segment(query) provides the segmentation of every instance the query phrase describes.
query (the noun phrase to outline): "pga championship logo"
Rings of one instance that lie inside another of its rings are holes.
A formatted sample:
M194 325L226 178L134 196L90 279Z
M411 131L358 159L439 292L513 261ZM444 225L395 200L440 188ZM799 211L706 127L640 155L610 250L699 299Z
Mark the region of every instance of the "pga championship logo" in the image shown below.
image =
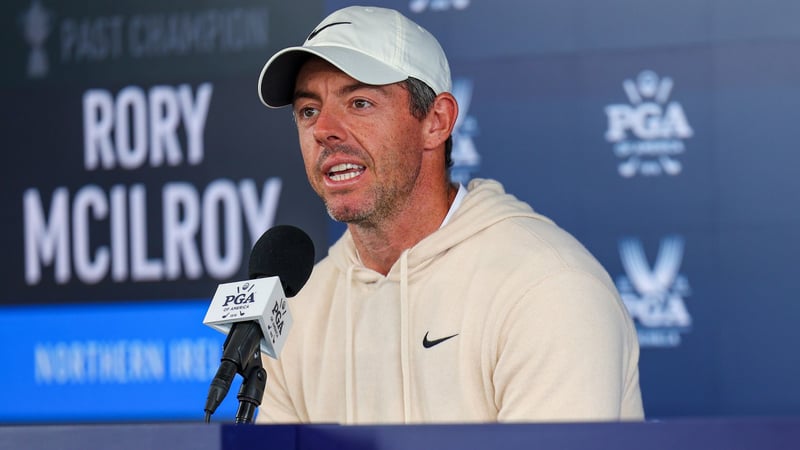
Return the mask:
M635 238L624 238L619 243L619 251L622 264L626 274L618 277L616 283L620 295L636 326L641 347L675 347L681 344L681 335L690 331L692 319L685 305L685 299L691 293L687 277L680 272L684 249L684 239L676 234L662 238L654 263L650 264L640 240Z
M452 92L459 106L459 112L453 131L453 144L451 156L453 164L450 170L450 177L452 181L466 185L471 178L480 168L481 157L477 150L473 139L478 133L478 126L476 118L468 113L471 102L473 90L473 83L470 79L460 78L453 81Z
M246 282L236 288L236 292L226 295L222 305L223 313L222 318L226 319L231 317L240 316L244 316L245 312L248 308L250 304L255 303L255 285L248 282Z
M628 78L622 83L629 104L610 104L605 107L608 125L605 135L606 141L612 144L615 156L620 159L617 170L622 177L629 178L639 175L645 176L678 175L682 172L683 166L679 158L686 150L684 141L694 135L683 108L679 102L670 99L674 81L669 77L661 77L652 70L644 70L633 80Z

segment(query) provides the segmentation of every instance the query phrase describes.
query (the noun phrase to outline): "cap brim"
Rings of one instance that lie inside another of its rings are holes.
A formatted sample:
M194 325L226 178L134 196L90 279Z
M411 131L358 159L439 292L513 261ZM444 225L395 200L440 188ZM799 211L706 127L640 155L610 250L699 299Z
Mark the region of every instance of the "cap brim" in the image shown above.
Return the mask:
M409 78L407 74L356 50L344 47L334 46L317 46L313 47L293 47L287 48L277 53L264 65L259 78L259 98L267 107L278 108L293 103L295 81L300 68L310 56L316 56L330 63L351 77L365 84L384 85L403 81Z

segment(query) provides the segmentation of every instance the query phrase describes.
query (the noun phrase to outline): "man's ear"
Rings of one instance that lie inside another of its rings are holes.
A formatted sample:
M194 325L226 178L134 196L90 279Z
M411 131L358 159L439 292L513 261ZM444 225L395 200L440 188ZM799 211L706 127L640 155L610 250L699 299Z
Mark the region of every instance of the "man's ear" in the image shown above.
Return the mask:
M445 92L437 96L425 120L425 149L435 149L442 145L452 133L458 114L458 105L456 100L452 94Z

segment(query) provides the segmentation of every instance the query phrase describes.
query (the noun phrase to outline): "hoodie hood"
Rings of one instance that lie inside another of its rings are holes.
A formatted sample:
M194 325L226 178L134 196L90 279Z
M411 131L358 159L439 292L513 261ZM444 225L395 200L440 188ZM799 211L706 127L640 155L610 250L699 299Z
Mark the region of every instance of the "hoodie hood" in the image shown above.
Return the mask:
M496 223L513 218L526 217L552 223L550 219L537 213L526 203L507 193L499 182L486 179L474 179L469 183L467 196L448 224L428 236L411 248L405 251L401 259L405 258L408 270L412 273L421 268L438 255L446 251ZM361 264L350 232L346 231L342 237L331 247L329 254L335 265L344 272L352 271L353 282L372 282L383 276L378 273L365 268ZM399 260L392 268L387 276L391 279L399 277Z

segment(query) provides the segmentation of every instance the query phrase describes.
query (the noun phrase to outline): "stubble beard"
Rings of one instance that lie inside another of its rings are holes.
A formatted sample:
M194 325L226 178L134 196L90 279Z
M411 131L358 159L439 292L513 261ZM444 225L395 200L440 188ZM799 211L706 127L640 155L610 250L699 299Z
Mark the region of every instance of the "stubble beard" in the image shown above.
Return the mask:
M334 209L330 203L325 199L323 199L328 213L333 220L366 228L376 228L396 214L396 210L395 205L399 196L397 190L391 190L381 185L379 185L370 190L367 200L362 204L354 206L345 206Z

